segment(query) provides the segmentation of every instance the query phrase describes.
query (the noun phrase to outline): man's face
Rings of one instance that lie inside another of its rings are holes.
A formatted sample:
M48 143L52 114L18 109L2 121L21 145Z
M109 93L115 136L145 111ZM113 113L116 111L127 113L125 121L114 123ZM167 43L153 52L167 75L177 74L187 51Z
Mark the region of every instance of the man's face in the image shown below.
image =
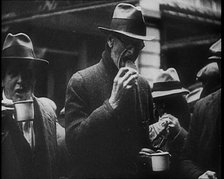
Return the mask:
M143 47L144 47L144 43L143 41L120 35L121 36L114 36L112 37L113 41L113 44L111 50L111 57L118 68L123 67L124 67L126 62L129 61L133 62L134 63Z
M159 115L156 117L160 117L163 116L166 112L166 104L162 101L156 101L155 103L157 115Z
M18 101L30 99L32 94L35 81L34 80L33 70L25 63L20 63L22 62L19 63L9 64L6 70L4 78L2 79L2 83L4 91L4 92L7 98L12 100L14 101Z

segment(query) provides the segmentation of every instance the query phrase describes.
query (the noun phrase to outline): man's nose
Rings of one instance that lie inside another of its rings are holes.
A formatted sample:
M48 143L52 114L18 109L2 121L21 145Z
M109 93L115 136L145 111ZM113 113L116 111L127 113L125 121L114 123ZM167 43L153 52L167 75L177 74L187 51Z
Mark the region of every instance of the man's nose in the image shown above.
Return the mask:
M23 82L23 78L22 74L18 74L17 81L17 83L22 83Z
M135 50L135 47L133 46L129 46L127 49L127 50L130 55L134 54Z

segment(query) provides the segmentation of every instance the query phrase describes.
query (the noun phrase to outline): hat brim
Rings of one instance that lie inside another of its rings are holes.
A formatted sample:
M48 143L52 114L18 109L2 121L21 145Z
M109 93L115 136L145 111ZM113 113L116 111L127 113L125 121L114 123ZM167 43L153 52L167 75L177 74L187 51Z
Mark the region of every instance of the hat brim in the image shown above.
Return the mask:
M132 38L146 41L150 41L155 39L155 37L149 36L145 36L137 35L132 33L116 30L103 27L98 27L101 31L107 34L109 33L113 33L117 34L116 33L127 36Z
M188 103L192 103L200 99L201 94L203 89L203 87L199 87L201 88L198 88L190 92L186 97Z
M44 64L48 65L50 63L48 61L43 59L38 58L34 58L26 57L28 58L24 57L2 57L1 59L5 61L5 62L10 61L12 61L17 60L16 62L20 62L18 60L19 60L25 62L32 62L40 64Z
M152 92L152 96L153 98L157 98L171 95L178 94L189 94L189 91L187 89L183 88L181 89L177 89L166 91L154 91Z
M211 60L221 60L221 57L219 56L212 56L207 59Z

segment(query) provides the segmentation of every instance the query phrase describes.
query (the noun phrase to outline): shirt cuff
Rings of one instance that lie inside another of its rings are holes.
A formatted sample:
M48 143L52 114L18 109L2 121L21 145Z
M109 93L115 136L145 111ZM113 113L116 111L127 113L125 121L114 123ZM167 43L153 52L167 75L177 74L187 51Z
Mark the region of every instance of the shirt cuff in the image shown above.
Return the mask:
M172 140L171 142L179 141L180 140L184 140L187 136L188 133L182 126L180 130Z

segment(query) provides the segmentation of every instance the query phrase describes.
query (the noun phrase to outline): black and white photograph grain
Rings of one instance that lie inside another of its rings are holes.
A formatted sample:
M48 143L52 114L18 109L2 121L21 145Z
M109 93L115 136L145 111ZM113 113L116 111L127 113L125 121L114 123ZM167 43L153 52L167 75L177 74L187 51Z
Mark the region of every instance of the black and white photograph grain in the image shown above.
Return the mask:
M1 179L220 179L224 178L222 170L222 156L221 87L221 64L222 52L221 17L222 11L221 0L1 0L1 94Z

